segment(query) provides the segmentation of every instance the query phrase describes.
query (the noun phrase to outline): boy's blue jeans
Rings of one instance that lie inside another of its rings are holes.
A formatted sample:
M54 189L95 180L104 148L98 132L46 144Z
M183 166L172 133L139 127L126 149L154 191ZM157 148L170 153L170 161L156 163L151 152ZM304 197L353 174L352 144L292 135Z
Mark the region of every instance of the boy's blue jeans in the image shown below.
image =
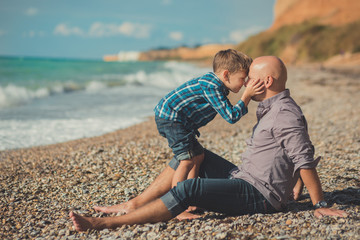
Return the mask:
M155 116L155 121L159 132L161 136L165 137L168 141L169 146L172 150L174 154L174 160L177 160L171 162L176 165L170 166L175 169L181 160L187 160L199 155L204 152L203 148L196 138L197 134L199 137L199 131L187 128L183 123L173 121L164 119L157 116Z
M261 193L252 185L241 179L231 179L229 172L237 166L211 152L205 149L205 158L201 166L199 174L200 178L187 180L180 183L160 198L174 217L184 211L190 206L196 206L211 211L233 215L238 215L260 213L272 213L276 211Z

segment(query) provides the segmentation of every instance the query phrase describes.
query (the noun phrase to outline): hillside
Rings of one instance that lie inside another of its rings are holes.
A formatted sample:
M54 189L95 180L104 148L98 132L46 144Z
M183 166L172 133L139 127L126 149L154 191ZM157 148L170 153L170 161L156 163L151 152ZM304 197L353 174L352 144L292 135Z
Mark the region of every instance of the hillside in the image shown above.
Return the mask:
M274 21L270 29L271 30L275 30L280 28L283 26L298 24L308 21L312 21L322 25L339 26L354 22L360 19L360 1L358 0L284 0L277 0L274 9Z
M176 60L209 62L218 50L230 48L235 48L246 53L252 57L256 57L262 55L275 55L280 57L288 64L298 64L319 62L323 64L336 65L352 64L359 65L360 40L360 0L277 0L274 6L274 21L269 29L261 33L250 37L245 41L235 45L228 44L226 45L217 44L205 45L194 48L182 47L171 49L152 50L139 53L138 60L146 61L157 60L167 60L171 59ZM117 54L113 56L104 56L105 60L115 60L120 58Z
M237 46L236 49L245 52L252 57L256 57L262 55L274 55L278 56L288 63L294 64L318 62L325 62L336 55L339 61L332 60L332 64L341 64L345 63L343 60L355 58L360 51L360 21L356 22L340 26L322 25L311 22L306 22L294 25L286 25L276 30L263 32L251 37Z

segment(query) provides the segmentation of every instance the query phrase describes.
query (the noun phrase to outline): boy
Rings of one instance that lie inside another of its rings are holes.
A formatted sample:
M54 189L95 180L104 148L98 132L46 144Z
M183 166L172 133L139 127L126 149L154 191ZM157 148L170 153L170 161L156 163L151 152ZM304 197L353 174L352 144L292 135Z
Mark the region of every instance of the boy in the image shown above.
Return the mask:
M213 62L213 71L199 77L186 82L162 98L155 108L155 119L159 133L168 140L169 146L172 150L174 154L174 158L170 161L169 166L176 170L172 180L172 187L176 186L178 182L197 177L200 165L204 158L204 149L196 139L200 134L197 130L211 121L218 113L228 122L232 124L238 121L241 117L247 113L247 106L252 96L263 93L263 84L258 81L249 84L238 103L233 106L227 97L229 90L237 94L245 82L252 59L246 55L233 49L227 50L219 51L215 56Z

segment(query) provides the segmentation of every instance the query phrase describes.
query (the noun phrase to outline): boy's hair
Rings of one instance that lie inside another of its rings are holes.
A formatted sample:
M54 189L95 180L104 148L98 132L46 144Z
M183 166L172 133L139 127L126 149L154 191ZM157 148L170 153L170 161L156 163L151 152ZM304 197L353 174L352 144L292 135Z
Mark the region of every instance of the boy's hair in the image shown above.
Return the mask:
M244 71L248 74L249 69L251 64L253 60L250 57L243 53L233 49L228 49L226 50L222 50L217 53L216 54L213 61L213 70L215 73L220 70L223 69L227 70L231 73L233 73L239 71Z

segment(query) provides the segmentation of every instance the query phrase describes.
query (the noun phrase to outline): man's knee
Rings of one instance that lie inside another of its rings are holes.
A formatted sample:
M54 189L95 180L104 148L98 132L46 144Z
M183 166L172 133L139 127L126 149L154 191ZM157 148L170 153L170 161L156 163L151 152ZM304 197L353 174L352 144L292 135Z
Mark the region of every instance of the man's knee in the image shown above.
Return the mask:
M174 188L173 189L176 195L186 204L194 204L194 200L197 198L195 196L199 194L201 189L200 186L200 179L188 179L184 181L178 183L176 187Z

